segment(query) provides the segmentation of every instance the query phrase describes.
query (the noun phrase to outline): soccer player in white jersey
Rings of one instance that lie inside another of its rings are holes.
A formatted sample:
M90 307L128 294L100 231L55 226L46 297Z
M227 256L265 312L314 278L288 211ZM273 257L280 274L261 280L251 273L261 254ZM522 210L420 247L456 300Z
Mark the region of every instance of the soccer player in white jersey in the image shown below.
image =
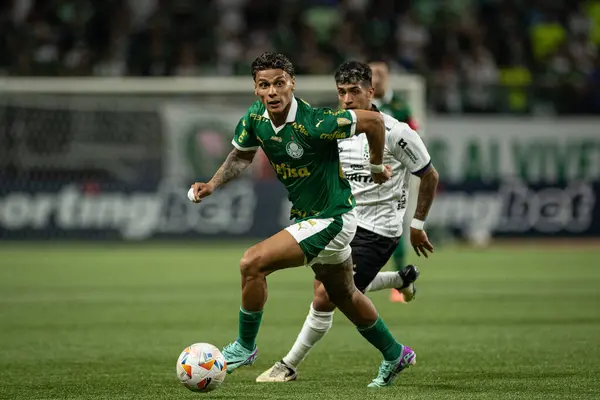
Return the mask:
M415 216L411 223L410 236L411 243L417 255L427 255L434 250L424 230L424 223L434 198L439 175L431 163L430 155L420 137L411 127L382 112L386 128L386 142L384 150L384 165L393 172L391 180L381 185L375 184L370 177L369 160L369 148L366 138L360 134L350 139L338 142L341 166L352 187L352 191L356 199L357 222L358 228L351 245L355 271L354 279L356 287L363 292L394 288L401 289L409 301L414 295L414 282L419 274L414 266L409 265L399 272L379 272L395 251L402 229L402 224L407 202L410 174L416 175L421 179ZM257 378L257 382L286 382L296 379L298 367L313 346L325 335L332 325L335 307L329 300L323 286L315 281L315 292L308 316L290 352ZM374 92L372 85L372 73L369 65L356 61L342 63L335 75L339 102L343 109L360 109L379 111L372 103ZM379 382L377 386L387 386L390 382Z

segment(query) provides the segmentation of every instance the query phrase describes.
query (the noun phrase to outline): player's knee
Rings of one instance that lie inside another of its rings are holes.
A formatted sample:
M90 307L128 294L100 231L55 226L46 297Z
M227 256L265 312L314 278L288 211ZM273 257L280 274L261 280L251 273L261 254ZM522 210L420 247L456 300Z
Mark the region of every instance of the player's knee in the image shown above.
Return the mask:
M312 306L314 310L322 312L331 312L335 309L335 305L331 301L323 285L320 285L315 291L314 295L313 300Z
M261 271L263 266L262 263L263 258L262 256L262 252L254 247L252 247L245 252L240 262L240 272L242 276L249 277L255 277L261 275L262 273Z

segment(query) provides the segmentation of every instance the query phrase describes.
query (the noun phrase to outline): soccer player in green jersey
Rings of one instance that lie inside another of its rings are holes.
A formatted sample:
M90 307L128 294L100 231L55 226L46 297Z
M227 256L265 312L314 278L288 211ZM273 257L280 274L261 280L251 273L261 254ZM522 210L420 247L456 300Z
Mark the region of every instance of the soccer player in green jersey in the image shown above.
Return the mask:
M368 144L365 137L359 133L351 138L338 142L341 165L346 177L350 181L356 201L357 231L351 243L355 286L362 292L380 290L386 288L398 288L404 295L407 302L414 298L416 290L414 283L420 274L415 266L409 265L400 272L380 272L392 255L403 232L402 222L406 211L406 199L410 192L406 184L412 174L421 178L418 196L418 204L410 230L411 243L417 252L426 256L434 250L423 228L425 219L434 200L438 176L426 147L416 132L387 114L383 114L386 127L386 142L384 154L384 164L392 168L392 178L384 184L378 185L371 181L368 165ZM292 347L283 358L256 378L257 382L288 382L296 379L298 368L311 350L325 335L333 324L335 306L331 304L323 287L316 281L314 296L306 319ZM356 61L348 61L341 64L335 74L335 79L340 107L346 109L379 110L371 103L374 92L372 85L372 73L370 67L364 63Z
M257 354L256 340L267 295L267 276L277 270L305 265L312 267L316 279L323 284L331 301L355 324L360 334L382 353L383 359L378 375L369 387L389 386L400 371L415 363L416 353L395 340L370 300L354 286L350 242L356 233L357 225L353 209L355 205L349 182L345 179L340 166L337 140L351 137L357 132L365 132L370 147L370 169L375 183L383 183L391 178L390 169L383 166L383 155L386 131L382 115L373 111L316 109L294 96L295 81L293 65L283 54L264 53L251 64L255 93L259 99L238 122L233 141L234 148L223 164L208 183L197 182L192 185L195 201L199 202L219 187L237 176L250 165L258 148L262 148L280 180L286 187L292 206L291 214L295 223L271 237L248 249L239 263L242 280L242 303L239 314L238 338L223 349L229 373L239 367L253 364Z
M372 72L372 80L374 91L374 97L373 102L380 111L390 115L401 122L407 123L411 129L418 131L418 126L413 116L409 105L397 94L390 88L389 81L389 68L386 62L379 60L374 60L369 62ZM396 271L400 271L405 266L406 252L405 242L402 235L400 239L393 256L394 266ZM390 300L394 301L403 301L403 295L395 289L392 289Z
M373 61L369 62L373 75L373 79L374 97L373 102L380 111L390 115L401 122L407 123L411 129L418 131L418 126L412 114L410 107L404 99L390 88L389 81L390 75L388 65L383 61Z

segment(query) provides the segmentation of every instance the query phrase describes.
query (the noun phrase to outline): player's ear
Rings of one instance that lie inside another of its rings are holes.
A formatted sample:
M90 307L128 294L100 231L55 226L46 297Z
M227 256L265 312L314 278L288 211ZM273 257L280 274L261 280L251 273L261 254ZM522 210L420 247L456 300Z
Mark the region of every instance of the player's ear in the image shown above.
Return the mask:
M374 97L374 87L371 86L368 90L368 94L370 100L371 99Z
M295 91L295 77L291 77L291 87L292 91Z

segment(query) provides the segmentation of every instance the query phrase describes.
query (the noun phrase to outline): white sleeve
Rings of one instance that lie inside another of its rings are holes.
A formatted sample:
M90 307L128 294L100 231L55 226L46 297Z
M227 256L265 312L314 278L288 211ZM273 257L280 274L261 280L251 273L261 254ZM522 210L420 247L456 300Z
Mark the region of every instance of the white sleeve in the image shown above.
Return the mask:
M428 166L431 162L431 158L420 136L405 123L395 123L387 133L386 138L386 144L394 158L403 164L412 174L417 174Z
M350 134L350 137L352 137L356 134L357 118L357 117L354 111L350 110L348 110L352 118L352 122Z

